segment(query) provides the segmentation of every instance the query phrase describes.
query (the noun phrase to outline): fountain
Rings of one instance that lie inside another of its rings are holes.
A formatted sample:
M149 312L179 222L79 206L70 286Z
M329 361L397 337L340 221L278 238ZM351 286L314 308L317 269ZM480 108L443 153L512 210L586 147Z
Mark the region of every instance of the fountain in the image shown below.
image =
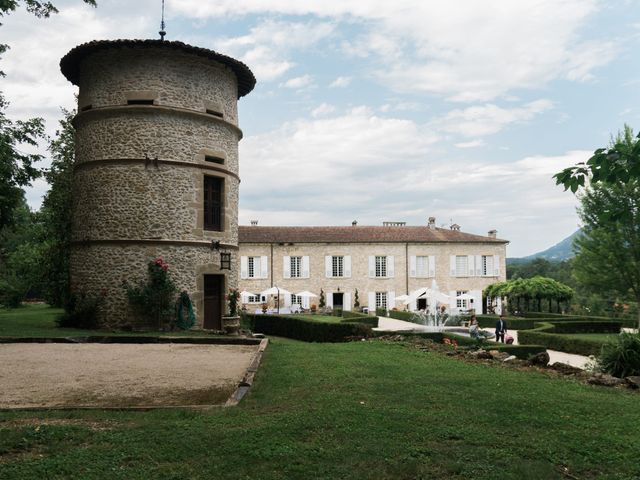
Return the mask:
M436 281L433 279L431 288L422 288L410 293L407 303L415 302L418 298L427 298L427 306L426 310L422 310L414 313L413 319L415 323L422 325L419 331L444 331L442 330L455 331L460 330L461 318L457 315L451 315L446 312L447 305L450 305L451 297L439 291ZM467 329L462 329L466 332Z

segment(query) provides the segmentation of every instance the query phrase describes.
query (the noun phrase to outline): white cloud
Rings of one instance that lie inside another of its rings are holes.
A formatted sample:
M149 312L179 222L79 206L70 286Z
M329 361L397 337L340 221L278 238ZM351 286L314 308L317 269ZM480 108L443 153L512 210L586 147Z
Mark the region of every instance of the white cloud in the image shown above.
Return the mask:
M298 89L302 89L313 85L313 77L307 74L302 76L291 78L281 85L287 88Z
M296 50L303 50L310 47L329 36L334 31L334 26L326 22L286 22L269 19L250 29L247 35L230 38L219 38L214 43L215 49L238 58L250 66L259 82L268 82L280 77L292 68L296 64L291 59L292 52Z
M518 108L502 108L492 104L487 104L480 106L474 106L463 109L452 110L443 118L437 119L433 122L441 130L449 133L453 133L468 137L477 137L494 134L500 131L510 124L526 122L535 116L553 108L553 103L543 99L528 103Z
M347 24L358 23L364 32L358 39L342 42L345 53L362 57L375 57L380 67L375 71L378 78L388 86L400 92L424 92L440 94L457 101L489 101L519 89L539 88L555 79L567 78L572 81L590 80L595 70L611 61L617 52L617 44L611 40L584 41L581 37L582 29L603 5L596 0L522 0L517 2L501 0L479 2L475 0L458 0L454 2L428 2L413 0L345 2L341 0L326 0L322 2L301 2L297 0L277 0L269 2L258 0L227 0L215 2L202 2L198 0L172 1L172 9L184 15L198 18L227 15L243 16L251 13L281 15L311 15Z
M480 147L485 145L485 142L481 139L477 140L474 140L466 142L462 142L454 144L455 147L463 149L475 148Z
M325 116L335 112L336 109L335 106L325 103L323 103L311 111L311 115L315 118Z
M346 87L351 84L352 78L353 77L346 76L339 76L328 86L331 88L342 88Z

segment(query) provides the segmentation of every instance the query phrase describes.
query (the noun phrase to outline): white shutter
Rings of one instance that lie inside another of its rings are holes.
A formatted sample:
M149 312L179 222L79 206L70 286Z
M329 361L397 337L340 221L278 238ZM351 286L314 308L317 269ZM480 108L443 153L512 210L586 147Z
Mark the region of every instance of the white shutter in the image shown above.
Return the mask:
M475 262L476 276L482 276L482 256L480 255L476 255L475 258Z
M388 292L387 293L387 310L392 310L395 306L395 293L394 291L390 291Z
M495 313L500 314L502 314L502 299L498 297L495 302L496 302Z
M451 311L448 313L452 314L453 313L453 309L455 309L457 304L456 295L456 291L450 291L450 299L451 297L450 303L450 307Z
M331 278L332 276L332 256L325 256L325 262L326 278Z
M262 256L261 255L260 260L261 278L265 279L268 278L268 271L267 256Z
M375 256L369 256L368 259L369 273L369 277L371 278L375 278Z
M347 278L351 278L351 256L344 256L344 262L343 266L344 272L344 277Z
M284 306L288 308L289 307L291 307L292 303L291 298L291 294L285 294L287 295L283 295L284 301Z
M240 298L241 303L248 303L248 295L245 293L241 293Z
M241 271L240 273L241 279L247 279L248 277L248 257L246 256L241 256L241 259L240 263L241 267Z
M475 256L472 255L468 255L468 276L474 276L475 274Z
M428 259L429 265L428 267L429 277L435 277L435 257L436 256L430 255Z
M369 311L374 312L375 312L376 305L375 300L375 292L368 292L368 305Z
M305 296L301 298L302 302L301 308L308 309L310 308L310 298Z
M416 256L412 256L414 255L410 256L410 271L409 276L413 278L417 276L416 269Z
M450 271L451 271L450 275L453 277L457 276L456 275L456 257L455 255L451 255L450 258Z
M482 314L482 291L480 290L473 290L468 293L473 296L473 302L468 304L469 308L471 308L475 309L475 313L478 314Z
M309 256L303 256L302 259L302 278L310 278L309 261Z
M417 309L417 300L415 299L408 304L408 309L411 311L416 311Z
M387 256L387 277L389 278L393 278L394 276L394 261L395 257L393 256Z
M351 293L349 292L345 292L343 298L343 310L345 310L349 311L352 309L351 304Z
M494 266L495 276L499 276L500 274L500 256L498 255L494 255Z
M287 279L292 277L291 276L291 271L290 266L291 268L291 263L290 256L284 256L283 259L283 278Z
M333 293L328 291L326 292L325 293L326 302L326 307L331 308L333 308Z

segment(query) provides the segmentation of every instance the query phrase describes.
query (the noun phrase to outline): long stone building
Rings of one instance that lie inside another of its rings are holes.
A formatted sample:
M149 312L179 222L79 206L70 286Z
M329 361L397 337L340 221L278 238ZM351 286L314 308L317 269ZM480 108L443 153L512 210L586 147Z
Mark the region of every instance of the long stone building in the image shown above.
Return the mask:
M506 240L498 239L494 229L485 236L463 233L456 224L447 229L436 227L434 218L430 218L428 224L423 226L409 226L396 222L387 222L382 226L359 226L354 222L353 226L309 227L272 227L252 225L239 227L240 265L240 289L244 292L243 303L248 309L258 308L269 299L259 294L274 285L293 293L281 299L285 308L293 304L308 308L320 300L316 297L297 297L296 293L307 291L319 296L322 289L328 307L353 309L357 289L360 306L404 309L405 304L394 301L396 297L435 286L450 298L448 309L453 312L471 309L482 312L482 290L492 283L505 280ZM406 307L410 310L418 310L427 308L428 298L415 298Z
M78 113L73 122L76 130L76 161L73 180L72 245L70 264L72 289L103 298L99 311L99 320L105 325L119 326L136 321L127 301L122 281L135 282L147 278L147 264L160 256L168 263L172 277L180 290L186 290L193 299L199 326L219 330L225 306L223 293L238 286L238 143L243 134L238 127L237 100L254 89L255 77L245 64L213 51L175 42L156 40L93 41L76 47L61 60L61 70L68 80L79 87Z

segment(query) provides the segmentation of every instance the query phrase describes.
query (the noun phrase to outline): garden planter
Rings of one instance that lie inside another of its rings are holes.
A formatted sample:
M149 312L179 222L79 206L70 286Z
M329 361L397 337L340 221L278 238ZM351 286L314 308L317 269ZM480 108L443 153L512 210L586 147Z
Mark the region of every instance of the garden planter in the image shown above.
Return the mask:
M222 316L222 327L226 334L231 335L236 335L239 333L240 325L240 316Z

